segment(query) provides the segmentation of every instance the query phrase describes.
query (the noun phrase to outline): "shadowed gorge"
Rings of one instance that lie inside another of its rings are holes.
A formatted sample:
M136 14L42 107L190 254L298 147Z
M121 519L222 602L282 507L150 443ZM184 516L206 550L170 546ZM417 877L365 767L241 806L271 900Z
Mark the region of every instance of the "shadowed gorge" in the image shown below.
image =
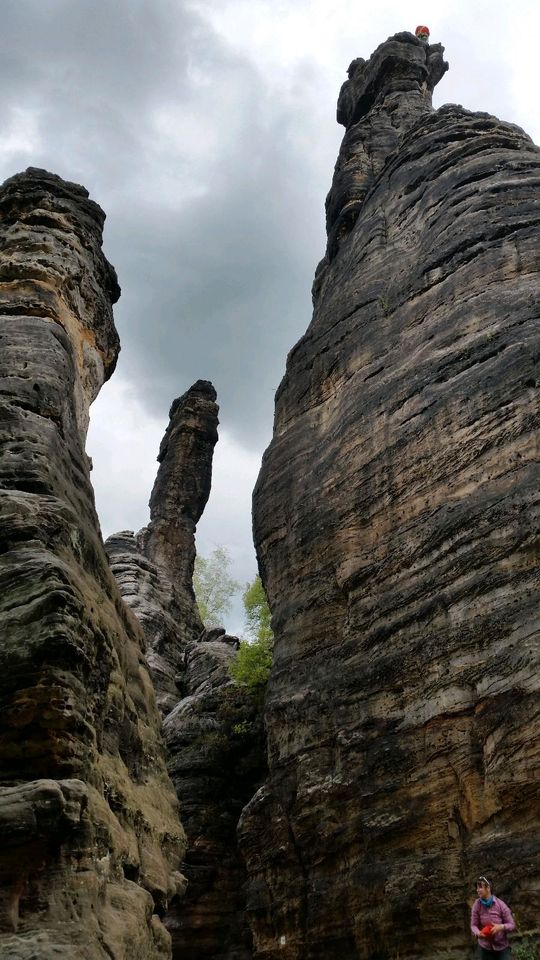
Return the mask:
M538 492L539 220L540 151L518 127L453 105L433 112L430 92L445 70L441 49L400 33L379 47L368 62L355 61L339 98L338 119L347 127L327 204L328 250L314 280L314 320L289 355L285 377L277 393L274 438L265 455L254 497L254 532L262 576L273 613L275 653L266 706L270 776L243 813L240 835L250 877L249 903L258 959L271 960L461 956L469 941L467 897L476 871L495 871L520 905L522 929L536 930L539 903Z

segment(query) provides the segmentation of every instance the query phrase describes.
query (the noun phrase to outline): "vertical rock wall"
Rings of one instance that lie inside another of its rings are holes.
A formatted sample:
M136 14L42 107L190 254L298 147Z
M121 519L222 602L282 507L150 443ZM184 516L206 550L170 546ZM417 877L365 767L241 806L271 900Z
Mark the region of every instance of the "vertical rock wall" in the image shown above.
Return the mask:
M186 650L182 699L164 721L165 738L169 754L169 770L179 798L188 844L182 871L188 879L186 897L167 915L166 924L172 935L174 960L252 960L252 941L245 913L245 868L237 846L237 825L242 809L260 785L266 772L264 737L261 706L253 692L238 685L230 678L229 665L239 642L218 630L205 633L200 641L190 644Z
M123 603L108 566L99 533L84 446L89 404L114 368L119 347L110 306L120 295L115 273L100 251L104 215L83 188L40 170L32 169L7 181L0 190L0 598L0 829L3 833L0 854L0 954L13 960L48 960L61 955L78 960L162 960L170 956L170 938L160 921L169 900L184 884L176 870L184 845L173 788L167 776L157 708L144 656L142 631Z
M314 284L314 317L306 334L292 350L277 397L274 438L265 456L254 499L254 529L261 571L273 613L275 654L266 707L270 777L243 813L241 835L250 877L249 906L258 958L288 960L410 957L461 958L469 947L468 904L475 874L494 874L498 892L517 908L522 932L536 929L540 910L538 425L540 152L518 127L453 106L431 110L430 91L444 71L441 47L427 47L408 33L383 43L368 62L356 61L339 100L338 117L347 127L327 205L329 244Z

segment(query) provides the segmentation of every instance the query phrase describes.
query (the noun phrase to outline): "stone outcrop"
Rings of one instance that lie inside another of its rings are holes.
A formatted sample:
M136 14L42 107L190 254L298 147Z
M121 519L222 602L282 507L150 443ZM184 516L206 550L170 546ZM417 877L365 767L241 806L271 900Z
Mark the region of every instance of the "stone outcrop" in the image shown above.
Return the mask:
M266 775L266 758L261 703L256 694L231 680L229 666L239 641L218 630L211 630L187 647L182 687L184 695L176 707L165 719L164 730L169 759L169 771L179 798L188 845L182 871L188 879L187 895L169 911L165 922L172 936L174 960L252 960L252 940L245 912L245 867L239 854L236 833L240 813Z
M0 190L0 520L2 549L0 555L0 754L1 758L0 821L3 842L0 857L0 955L11 960L48 960L61 955L77 960L160 960L170 957L170 939L161 921L169 900L182 892L186 882L176 870L185 848L175 794L166 772L159 717L143 651L144 639L139 625L121 600L101 542L84 446L89 404L114 368L119 346L110 306L120 295L115 273L100 251L104 214L83 188L40 170L31 169L7 181Z
M402 957L461 958L469 947L468 904L477 873L494 874L499 893L518 909L521 932L536 929L539 911L539 666L538 427L540 152L520 128L453 105L432 111L430 91L443 72L442 48L424 45L409 34L399 34L381 46L367 63L357 62L340 96L338 118L348 126L327 205L329 247L316 275L312 324L288 357L287 371L277 394L274 438L265 455L254 498L254 529L262 577L273 614L275 649L266 707L270 776L243 812L240 831L250 877L249 910L259 960L333 960Z
M402 136L430 110L433 89L449 67L443 59L443 48L440 44L428 46L408 33L400 33L381 45L367 62L361 58L354 59L348 70L349 79L343 84L338 100L337 118L347 129L340 151L331 190L326 200L327 254L330 260L337 254L341 238L347 236L356 221L366 195L373 185L388 157L397 150Z
M204 630L193 595L192 578L195 549L194 531L210 492L213 447L217 439L217 398L211 383L199 381L171 406L169 426L160 448L158 473L150 501L151 523L137 534L127 531L111 536L105 545L124 600L138 617L146 637L146 654L162 712L170 773L178 796L188 844L182 870L188 884L185 898L176 900L164 919L173 941L173 958L196 960L248 960L252 956L251 937L244 913L245 870L237 849L236 830L240 812L260 784L266 770L261 705L252 694L232 681L228 668L238 646L237 639L226 635L224 629Z
M159 469L150 500L150 523L137 534L127 530L107 539L106 547L111 566L125 601L134 611L143 628L147 643L146 653L162 714L166 715L179 702L178 677L183 667L186 645L200 637L203 627L193 593L192 580L195 555L195 530L210 494L213 450L217 440L218 410L215 390L210 382L198 380L184 395L173 402L169 413L170 420L158 454Z

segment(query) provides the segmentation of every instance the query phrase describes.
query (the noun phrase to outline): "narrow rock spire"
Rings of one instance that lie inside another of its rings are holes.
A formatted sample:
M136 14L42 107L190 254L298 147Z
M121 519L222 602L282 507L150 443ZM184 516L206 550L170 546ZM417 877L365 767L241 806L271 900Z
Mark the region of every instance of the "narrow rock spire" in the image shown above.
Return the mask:
M397 34L379 46L367 62L361 58L353 60L348 71L349 78L342 86L338 99L337 119L347 130L341 146L331 189L326 202L326 221L328 237L327 257L330 261L336 255L341 240L351 232L365 197L380 173L385 162L395 151L401 138L426 114L432 112L432 91L449 67L443 59L444 48L439 44L429 45L406 32Z
M158 458L160 464L150 500L150 523L137 534L125 531L108 538L106 546L112 569L126 602L132 607L143 627L147 643L146 655L153 677L160 709L165 716L179 700L178 677L183 670L186 645L200 637L203 627L193 592L192 581L195 556L195 528L207 502L211 486L213 449L217 440L218 410L215 390L210 382L199 380L171 405L169 423L160 447Z

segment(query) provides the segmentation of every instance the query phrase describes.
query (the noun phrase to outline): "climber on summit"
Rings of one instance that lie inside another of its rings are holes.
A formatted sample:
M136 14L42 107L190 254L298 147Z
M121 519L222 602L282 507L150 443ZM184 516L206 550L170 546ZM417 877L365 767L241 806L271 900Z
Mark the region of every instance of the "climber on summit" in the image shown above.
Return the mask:
M473 904L471 916L471 931L478 940L479 958L490 958L500 960L510 960L511 954L507 934L515 929L515 923L511 911L504 901L493 895L491 881L482 875L476 882L477 898Z
M428 27L423 25L416 26L415 36L423 42L428 43L429 41L430 32Z

